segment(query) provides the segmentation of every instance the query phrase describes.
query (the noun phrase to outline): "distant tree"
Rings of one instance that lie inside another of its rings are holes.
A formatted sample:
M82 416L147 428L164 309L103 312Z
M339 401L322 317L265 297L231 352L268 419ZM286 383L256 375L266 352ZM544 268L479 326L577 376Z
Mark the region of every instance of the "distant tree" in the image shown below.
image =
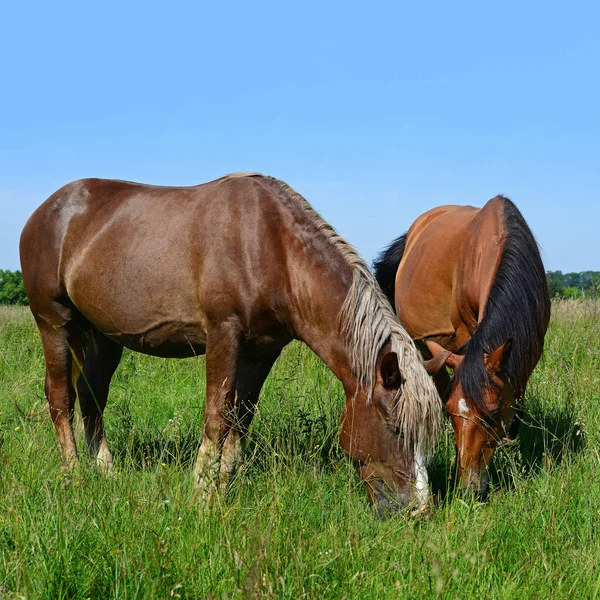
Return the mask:
M566 273L563 277L563 282L566 287L578 288L582 287L582 273Z
M592 278L590 292L593 297L600 297L600 273L596 272Z
M548 288L550 297L563 296L565 287L564 282L564 277L561 271L548 271L546 275Z
M600 274L598 272L590 271L587 271L580 273L580 285L583 289L590 290L594 288L596 280Z
M27 305L28 301L23 284L22 275L20 271L0 270L0 305Z

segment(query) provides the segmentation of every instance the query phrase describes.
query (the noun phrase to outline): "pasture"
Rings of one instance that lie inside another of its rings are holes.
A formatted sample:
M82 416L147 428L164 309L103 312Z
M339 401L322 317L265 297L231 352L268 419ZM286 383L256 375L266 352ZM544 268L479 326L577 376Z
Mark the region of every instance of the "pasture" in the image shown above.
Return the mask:
M61 470L56 436L47 415L43 389L44 364L38 333L25 308L0 310L0 598L432 598L593 598L600 595L600 401L600 302L571 300L554 302L544 356L529 382L525 421L518 441L496 451L489 501L481 503L451 493L453 442L449 421L429 471L437 505L426 520L403 516L377 521L356 474L337 445L337 427L345 396L337 380L306 346L294 342L284 351L265 384L242 466L226 495L208 511L200 511L192 499L192 466L201 436L205 378L204 359L166 360L126 352L113 381L106 417L108 438L115 458L116 475L105 480L85 458L72 474Z

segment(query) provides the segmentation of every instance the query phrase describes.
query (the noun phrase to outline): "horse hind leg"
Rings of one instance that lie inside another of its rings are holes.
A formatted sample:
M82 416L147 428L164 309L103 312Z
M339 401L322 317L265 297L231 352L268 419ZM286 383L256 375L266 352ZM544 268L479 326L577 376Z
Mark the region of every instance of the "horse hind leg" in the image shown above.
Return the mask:
M40 331L46 366L45 387L45 394L48 401L50 413L58 438L64 465L69 468L73 468L77 463L77 450L72 426L73 420L75 399L76 395L72 380L73 364L73 358L71 347L74 342L74 336L70 333L68 324L55 326L40 318L36 320Z
M239 358L236 377L236 393L234 406L232 413L230 430L224 442L219 475L219 488L221 492L225 491L232 475L242 458L244 440L252 420L262 387L275 361L281 352L280 347L273 352L256 358L244 356Z
M113 461L108 445L103 419L103 414L107 401L111 379L121 359L123 348L97 332L91 331L88 334L88 342L83 367L77 381L77 393L82 416L85 439L91 457L95 459L100 469L106 474L111 474L113 470Z

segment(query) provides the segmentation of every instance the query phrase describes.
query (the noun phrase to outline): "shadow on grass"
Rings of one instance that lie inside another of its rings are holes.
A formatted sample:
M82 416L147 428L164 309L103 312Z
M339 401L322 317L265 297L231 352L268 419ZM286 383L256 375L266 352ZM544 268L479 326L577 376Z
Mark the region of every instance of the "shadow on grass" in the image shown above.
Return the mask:
M536 398L532 398L521 423L518 438L512 442L498 449L490 475L491 484L512 489L522 480L535 478L544 469L548 470L560 465L567 455L580 453L586 448L586 434L584 425L577 417L571 402L561 406L542 407Z
M337 442L337 427L333 426L325 416L315 417L298 408L289 419L282 418L276 422L263 422L252 428L244 441L244 470L249 473L265 472L271 470L275 463L290 463L299 461L324 470L333 470L343 454ZM181 428L175 433L166 434L157 427L135 428L126 418L110 436L110 445L115 457L136 469L152 468L159 464L176 464L186 468L191 468L195 461L202 437L202 424Z
M554 464L560 464L566 453L579 453L584 450L586 443L585 429L582 423L578 421L572 409L563 409L550 414L528 414L520 428L520 451L527 467L533 472L539 471L545 458L549 458Z
M126 463L135 469L153 468L162 463L167 464L176 464L187 468L191 466L196 458L202 435L201 430L191 430L184 432L180 432L177 436L166 438L159 429L150 430L132 429L124 440L122 436L116 436L116 439L110 440L111 449L116 457L121 461Z

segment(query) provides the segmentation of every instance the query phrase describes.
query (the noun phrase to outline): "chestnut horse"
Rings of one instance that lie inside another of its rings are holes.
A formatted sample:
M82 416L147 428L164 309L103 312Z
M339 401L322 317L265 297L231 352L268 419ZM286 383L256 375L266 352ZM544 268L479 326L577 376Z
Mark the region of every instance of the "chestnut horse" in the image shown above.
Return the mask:
M206 353L207 377L203 437L194 471L196 495L208 499L216 489L224 488L241 455L242 441L251 422L261 387L283 347L295 337L307 343L342 382L346 397L340 428L340 444L354 463L372 501L383 511L407 505L425 506L429 492L423 454L431 451L440 426L441 402L410 336L403 330L364 261L302 197L282 181L257 174L235 174L196 187L161 187L114 180L89 179L73 182L58 190L32 214L22 233L20 247L24 283L41 337L46 363L45 391L65 462L74 465L77 454L72 425L75 397L80 403L87 445L92 456L107 472L113 467L102 419L111 379L125 348L161 357L185 357Z
M458 477L464 489L476 490L483 498L488 492L488 469L495 447L503 436L516 434L520 418L515 418L515 410L519 413L527 382L541 355L550 314L550 303L544 269L537 244L521 213L509 199L499 196L490 200L480 209L469 206L442 206L424 213L412 225L407 233L391 243L377 258L374 265L378 282L397 311L400 321L425 354L433 357L426 362L452 421L455 434ZM451 381L444 366L455 370Z

